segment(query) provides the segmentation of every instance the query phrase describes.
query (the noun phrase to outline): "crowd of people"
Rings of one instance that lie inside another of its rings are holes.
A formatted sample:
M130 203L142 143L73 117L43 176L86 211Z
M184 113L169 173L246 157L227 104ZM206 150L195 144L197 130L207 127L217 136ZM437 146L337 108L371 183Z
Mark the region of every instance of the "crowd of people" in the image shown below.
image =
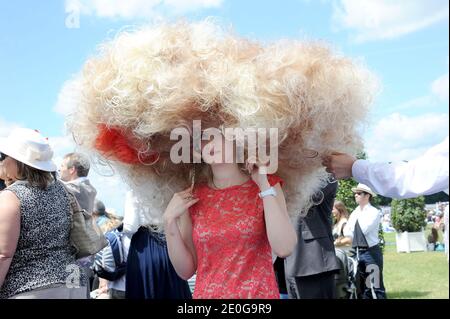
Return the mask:
M448 138L416 160L399 164L372 163L335 150L354 152L362 145L355 128L367 112L374 90L370 73L351 60L332 53L329 48L316 43L283 42L269 46L228 35L208 21L195 24L181 23L123 33L104 45L100 54L87 62L75 88L82 97L67 125L75 140L114 166L131 188L126 197L123 219L108 212L88 178L90 161L81 153L68 153L57 170L48 140L35 130L23 128L13 130L6 139L0 139L0 176L7 188L0 193L0 298L224 299L331 299L337 297L336 280L342 270L342 264L336 254L340 250L356 259L360 276L360 298L386 298L383 276L383 258L378 235L382 214L370 202L378 194L395 198L406 198L448 190ZM94 220L93 227L107 239L107 246L88 257L76 259L71 239L73 210L70 201L72 193L85 214ZM267 146L277 154L277 169L269 175L273 163L259 154L252 157L250 146L244 151L239 136L230 139L225 128L275 128L281 139ZM339 179L353 177L360 183L352 190L357 207L350 215L343 203L336 200ZM172 149L176 144L172 137L173 130L181 127L188 132L187 144L182 147L188 161L174 161ZM200 134L210 137L196 142L195 123L201 122ZM448 226L448 206L443 218Z
M329 182L320 192L323 200L311 207L307 215L291 221L285 209L282 188L283 181L274 175L258 174L256 165L247 165L248 176L232 164L217 169L212 162L213 173L211 184L202 184L193 193L191 188L174 195L164 214L164 232L146 220L145 208L131 190L127 195L123 218L107 212L104 204L96 198L96 189L88 180L90 164L87 157L79 153L66 154L58 171L52 161L52 152L48 143L38 132L27 129L17 129L11 133L1 150L0 177L8 187L0 195L0 207L3 213L0 222L0 253L7 258L1 260L1 298L89 298L134 299L249 298L331 299L336 297L336 276L342 270L336 257L335 248L356 253L361 270L376 264L380 275L374 288L366 286L361 293L362 298L386 298L383 280L383 257L379 245L378 229L382 219L382 213L369 203L376 194L366 185L360 184L352 189L358 207L350 214L343 203L335 199L338 186L337 181ZM95 255L75 261L69 240L70 226L70 210L66 191L72 192L83 209L94 216L95 224L108 237L109 245ZM73 264L79 266L80 284L77 288L67 286L67 267ZM276 219L278 223L270 221L269 211L286 217ZM29 149L38 149L39 156L31 157ZM266 190L273 190L274 194L257 196ZM224 176L235 176L236 180L219 179ZM195 278L195 284L190 287L187 280ZM432 232L430 236L435 244L437 235ZM265 227L264 223L270 223L274 229ZM229 211L234 214L222 214ZM202 205L195 205L200 200Z

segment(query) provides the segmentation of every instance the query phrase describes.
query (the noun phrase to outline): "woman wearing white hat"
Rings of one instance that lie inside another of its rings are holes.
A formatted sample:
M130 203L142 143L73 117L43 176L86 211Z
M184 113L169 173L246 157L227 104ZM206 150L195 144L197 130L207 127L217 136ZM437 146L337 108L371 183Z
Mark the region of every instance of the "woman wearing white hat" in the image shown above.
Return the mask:
M73 298L85 298L86 292L81 285L79 272L74 264L75 260L69 240L71 225L71 214L69 200L63 184L55 179L56 166L52 161L53 152L47 140L36 131L23 128L19 128L12 131L8 137L0 139L0 164L6 177L12 184L0 194L0 298L22 299Z

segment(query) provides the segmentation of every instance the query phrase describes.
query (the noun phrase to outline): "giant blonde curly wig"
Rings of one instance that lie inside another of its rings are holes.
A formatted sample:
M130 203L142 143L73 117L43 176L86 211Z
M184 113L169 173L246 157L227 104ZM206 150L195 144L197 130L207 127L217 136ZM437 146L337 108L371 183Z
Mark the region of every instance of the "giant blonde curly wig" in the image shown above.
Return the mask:
M102 45L98 54L87 61L76 81L80 92L75 111L67 120L68 127L78 145L95 151L98 156L112 165L125 178L145 206L151 220L158 220L174 192L186 188L190 183L191 164L173 164L169 157L170 148L176 142L169 139L171 129L182 126L188 126L194 119L227 127L256 128L279 128L279 168L277 173L285 182L284 187L289 213L293 216L306 212L312 203L314 196L326 182L327 174L321 166L321 156L336 151L354 153L362 147L357 127L364 121L376 89L374 78L363 66L348 58L337 55L325 44L316 42L282 41L271 44L263 44L236 36L208 19L197 23L182 22L143 27L137 30L122 32L112 40Z

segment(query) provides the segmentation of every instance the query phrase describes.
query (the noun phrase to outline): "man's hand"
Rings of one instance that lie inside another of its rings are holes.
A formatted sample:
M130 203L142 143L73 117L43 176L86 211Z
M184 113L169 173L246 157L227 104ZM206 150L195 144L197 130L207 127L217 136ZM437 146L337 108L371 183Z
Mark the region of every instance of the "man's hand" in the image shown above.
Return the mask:
M322 165L326 167L326 171L334 175L335 179L344 179L352 177L352 167L357 158L350 155L343 153L338 153L336 152L322 158Z

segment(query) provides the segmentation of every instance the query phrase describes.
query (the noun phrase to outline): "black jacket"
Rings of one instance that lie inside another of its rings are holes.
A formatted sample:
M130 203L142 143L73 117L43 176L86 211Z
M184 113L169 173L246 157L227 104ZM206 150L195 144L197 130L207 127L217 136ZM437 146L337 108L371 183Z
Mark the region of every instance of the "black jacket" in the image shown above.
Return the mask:
M285 259L285 269L286 277L303 277L331 271L335 271L339 269L339 265L336 257L332 232L332 223L331 214L337 190L338 183L330 183L322 189L324 196L323 201L318 205L311 207L306 217L298 219L295 226L298 238L298 243L293 253Z

